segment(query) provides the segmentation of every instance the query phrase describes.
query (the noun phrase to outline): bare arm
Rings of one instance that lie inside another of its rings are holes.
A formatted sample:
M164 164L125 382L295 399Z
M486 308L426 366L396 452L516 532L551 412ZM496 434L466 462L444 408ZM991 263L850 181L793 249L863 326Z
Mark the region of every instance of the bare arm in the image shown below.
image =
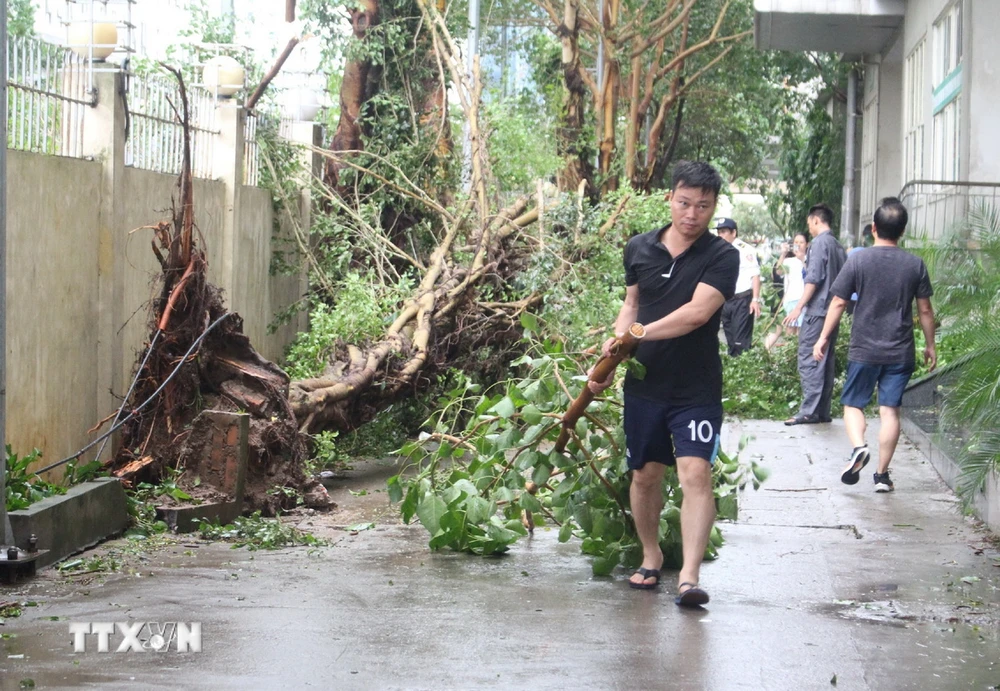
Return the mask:
M807 283L804 286L803 293L795 307L786 317L783 321L784 326L795 326L798 319L802 311L815 293L817 284Z
M825 357L828 340L830 335L838 325L847 306L847 300L835 295L828 309L821 334L814 346L813 351L814 359L821 360Z
M638 313L639 299L639 292L638 285L626 286L626 295L614 325L614 332L616 336L624 335L635 321Z
M698 283L691 300L687 303L664 317L645 326L646 330L645 340L662 340L680 337L693 331L708 322L712 315L721 308L725 301L723 294L715 288L705 283Z
M602 356L607 358L610 354L610 348L615 342L617 337L625 334L637 318L639 302L639 292L638 285L626 286L626 295L614 325L614 335L606 340L602 346ZM595 394L600 394L613 383L615 374L613 370L604 382L588 382L587 387ZM593 369L588 371L588 376Z
M761 309L759 301L760 297L761 280L759 275L752 277L752 300L750 304L749 311L757 317L760 318Z
M925 361L928 365L931 372L936 368L937 360L935 342L935 329L933 308L929 298L917 298L917 302L920 325L925 338L926 345L924 352Z

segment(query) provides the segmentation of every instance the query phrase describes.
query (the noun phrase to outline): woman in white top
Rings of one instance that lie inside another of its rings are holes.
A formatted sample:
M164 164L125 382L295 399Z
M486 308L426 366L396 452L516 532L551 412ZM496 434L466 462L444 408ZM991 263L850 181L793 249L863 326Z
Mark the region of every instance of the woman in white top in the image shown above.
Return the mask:
M782 244L782 252L777 261L776 273L783 276L784 281L783 300L783 312L787 315L795 308L804 291L804 265L807 243L807 236L803 233L797 233L793 239L793 243L791 247L786 243ZM769 349L775 345L784 331L792 335L797 335L798 329L802 322L802 315L796 325L785 328L779 323L775 331L768 335L765 341L765 347Z

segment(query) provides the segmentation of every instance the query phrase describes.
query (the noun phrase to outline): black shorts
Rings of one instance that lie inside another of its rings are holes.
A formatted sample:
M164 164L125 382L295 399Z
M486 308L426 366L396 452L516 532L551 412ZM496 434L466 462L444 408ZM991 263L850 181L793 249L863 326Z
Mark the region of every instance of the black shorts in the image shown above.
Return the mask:
M656 462L668 465L675 465L677 457L691 456L701 458L712 464L718 454L723 413L722 403L679 407L625 394L624 400L624 423L627 450L626 454L628 467L633 470L641 469L647 462Z

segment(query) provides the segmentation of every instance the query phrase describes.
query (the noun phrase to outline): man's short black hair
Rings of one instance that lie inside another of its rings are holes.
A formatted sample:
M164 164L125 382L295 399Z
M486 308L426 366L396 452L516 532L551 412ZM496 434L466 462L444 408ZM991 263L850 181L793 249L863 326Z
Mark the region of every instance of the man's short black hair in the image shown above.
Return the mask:
M676 190L680 185L687 187L700 189L707 192L713 192L717 199L721 190L723 181L717 170L708 163L697 161L680 161L674 167L672 177L672 189Z
M817 217L824 225L831 226L833 222L834 216L832 210L824 203L817 203L810 208L806 218Z
M901 237L908 222L908 213L905 207L898 198L888 197L881 200L878 207L875 211L873 221L875 231L880 239L895 241Z

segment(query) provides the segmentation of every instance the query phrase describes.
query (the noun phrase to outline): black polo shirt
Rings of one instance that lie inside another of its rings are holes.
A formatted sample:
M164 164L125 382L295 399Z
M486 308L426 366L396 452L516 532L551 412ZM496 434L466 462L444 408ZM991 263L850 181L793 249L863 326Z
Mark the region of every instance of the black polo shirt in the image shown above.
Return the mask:
M740 254L732 245L707 231L675 259L660 240L669 225L631 238L624 251L626 286L637 285L639 294L638 323L650 324L691 301L697 284L704 283L715 288L727 299L733 296L739 271ZM722 396L722 372L718 336L722 306L707 322L693 331L679 338L641 342L634 357L646 367L645 377L640 380L629 374L625 381L625 393L677 406L720 404Z

